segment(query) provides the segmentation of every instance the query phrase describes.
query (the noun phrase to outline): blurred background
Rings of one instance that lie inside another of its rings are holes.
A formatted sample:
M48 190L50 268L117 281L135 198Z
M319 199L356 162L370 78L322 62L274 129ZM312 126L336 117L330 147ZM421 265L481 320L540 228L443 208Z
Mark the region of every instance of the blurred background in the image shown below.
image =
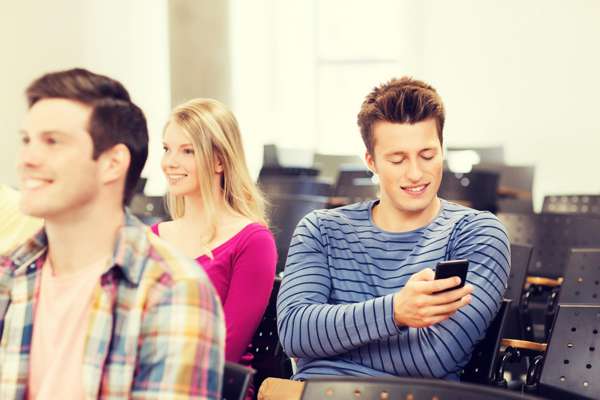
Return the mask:
M0 16L0 42L2 51L0 113L0 182L16 186L15 155L18 145L17 134L25 111L24 88L42 73L79 66L121 80L148 117L151 136L151 155L143 175L148 178L146 195L161 195L166 188L159 168L162 129L171 107L193 97L213 97L229 105L239 119L251 170L257 178L263 162L263 145L275 144L279 164L314 168L315 154L361 156L364 151L355 119L363 98L376 84L407 74L430 83L440 92L447 109L445 140L450 169L462 170L480 162L533 167L532 200L538 210L545 195L556 194L600 193L600 120L598 116L600 85L600 2L593 0L482 1L478 0L373 0L369 2L349 0L54 0L48 3L23 0L5 5ZM497 159L485 159L485 154L471 149L495 147Z

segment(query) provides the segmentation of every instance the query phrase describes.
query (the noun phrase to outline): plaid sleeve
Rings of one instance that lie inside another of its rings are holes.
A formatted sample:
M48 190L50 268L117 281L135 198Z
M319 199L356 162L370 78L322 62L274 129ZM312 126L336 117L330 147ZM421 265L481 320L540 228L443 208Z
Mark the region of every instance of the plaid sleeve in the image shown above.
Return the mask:
M149 295L148 304L144 312L140 336L138 360L131 395L133 399L220 399L224 361L224 351L225 328L221 305L214 291L206 279L198 280L187 277L173 282L161 282L160 289Z
M4 322L7 310L10 303L10 290L12 282L11 283L12 276L10 268L10 259L7 257L0 257L0 338L2 338L3 332Z

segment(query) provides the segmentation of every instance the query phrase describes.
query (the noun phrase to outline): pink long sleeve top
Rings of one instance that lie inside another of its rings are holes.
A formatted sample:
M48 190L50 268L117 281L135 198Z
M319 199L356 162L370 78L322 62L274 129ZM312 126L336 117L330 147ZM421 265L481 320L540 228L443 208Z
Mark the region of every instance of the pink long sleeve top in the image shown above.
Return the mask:
M276 248L273 236L267 228L257 223L252 223L246 226L230 239L212 250L213 260L205 254L195 259L204 269L220 297L224 310L227 332L225 354L226 360L238 363L249 364L251 360L251 355L247 353L247 349L267 307L274 280L277 257ZM150 227L156 235L160 236L158 223Z

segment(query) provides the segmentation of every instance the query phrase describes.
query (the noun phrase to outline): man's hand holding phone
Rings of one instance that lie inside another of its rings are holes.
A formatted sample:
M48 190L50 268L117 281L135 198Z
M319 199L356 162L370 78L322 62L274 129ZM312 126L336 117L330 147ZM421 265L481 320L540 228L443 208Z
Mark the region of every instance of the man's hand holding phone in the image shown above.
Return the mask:
M446 320L460 308L470 303L473 289L471 285L464 285L468 266L468 262L463 260L456 260L438 264L435 274L429 267L412 275L404 287L394 295L394 319L397 325L418 328L427 327Z

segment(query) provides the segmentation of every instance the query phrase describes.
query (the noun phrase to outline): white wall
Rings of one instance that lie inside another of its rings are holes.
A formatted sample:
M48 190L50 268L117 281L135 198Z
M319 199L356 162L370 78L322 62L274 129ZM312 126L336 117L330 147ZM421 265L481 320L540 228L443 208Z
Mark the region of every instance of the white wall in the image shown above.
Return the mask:
M509 163L536 164L536 184L534 196L538 207L545 193L600 193L600 181L595 174L600 170L600 119L596 117L600 102L600 54L597 50L600 39L600 2L589 0L575 0L568 2L553 0L508 1L502 2L463 0L449 2L429 0L424 5L423 33L426 39L423 48L425 60L422 76L436 86L444 98L448 111L447 137L449 143L463 145L504 144Z
M23 92L32 80L47 72L75 67L84 67L98 73L106 74L121 81L129 91L133 99L144 111L148 120L151 139L150 162L144 173L156 175L157 160L161 154L160 132L170 109L170 88L169 84L166 0L154 0L150 2L143 0L104 0L100 1L84 0L54 0L50 2L38 2L31 0L23 0L6 5L0 15L0 48L4 54L0 84L3 93L0 99L0 146L2 153L0 160L0 182L16 185L15 158L19 128L26 108ZM154 191L162 191L162 180L153 180Z
M394 76L409 75L431 82L441 93L447 108L446 143L450 145L504 145L509 163L536 164L537 170L534 196L538 208L545 193L600 193L600 181L594 175L600 168L600 120L594 113L600 105L600 54L597 50L600 37L600 2L593 0L575 0L568 2L557 0L504 1L460 0L379 0L366 3L358 0L335 0L319 1L263 0L249 4L234 0L236 16L233 35L234 103L257 149L263 142L272 141L281 146L297 146L319 152L362 154L363 150L355 120L362 99L373 86Z
M232 76L233 110L239 121L251 171L256 177L262 164L262 146L266 143L276 143L283 146L312 150L316 139L315 102L315 72L314 67L315 47L315 33L314 6L311 1L241 0L231 0Z
M594 175L600 168L600 119L595 115L600 103L600 54L597 50L600 33L600 2L593 0L534 0L524 1L442 0L375 0L368 3L358 0L252 0L229 0L230 55L232 106L240 122L251 168L256 175L260 167L264 142L311 151L362 154L363 150L355 121L362 98L375 85L393 76L408 74L431 82L440 91L448 110L446 142L451 145L505 145L508 162L537 164L535 196L538 206L544 193L600 192L600 183ZM170 108L168 0L54 0L50 3L27 0L10 3L0 15L0 47L3 53L0 106L0 149L0 182L15 184L14 160L17 143L16 135L25 109L23 91L30 81L45 72L79 65L120 79L147 114L151 133L151 156L144 175L152 175L149 193L160 194L164 188L159 168L160 134Z

